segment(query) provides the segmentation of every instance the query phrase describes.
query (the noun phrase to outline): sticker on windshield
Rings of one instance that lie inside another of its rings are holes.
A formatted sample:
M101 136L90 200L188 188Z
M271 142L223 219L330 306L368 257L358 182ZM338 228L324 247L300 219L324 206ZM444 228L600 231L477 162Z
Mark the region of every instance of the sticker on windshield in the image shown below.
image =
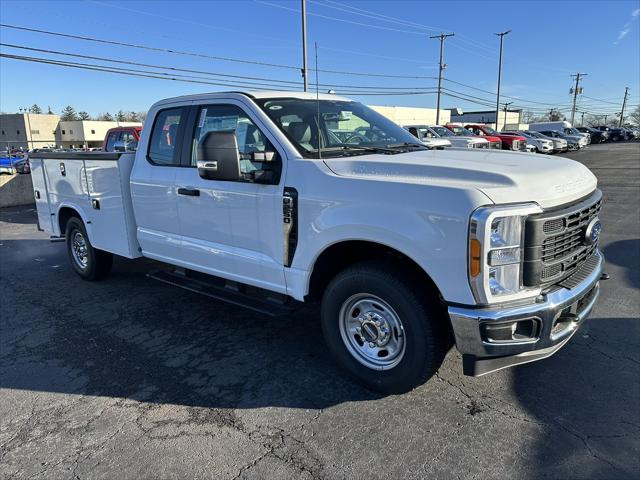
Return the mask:
M198 127L201 128L204 124L207 112L207 108L203 108L201 111L200 119L199 120Z
M272 105L268 107L270 110L279 110L283 108L281 105Z

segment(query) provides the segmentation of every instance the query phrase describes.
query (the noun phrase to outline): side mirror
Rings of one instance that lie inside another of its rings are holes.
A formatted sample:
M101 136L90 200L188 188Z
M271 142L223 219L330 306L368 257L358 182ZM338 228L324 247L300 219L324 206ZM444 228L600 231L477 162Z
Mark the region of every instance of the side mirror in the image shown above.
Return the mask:
M240 158L236 136L234 132L226 131L211 131L206 134L199 143L197 147L197 166L200 177L213 180L238 180L240 177Z

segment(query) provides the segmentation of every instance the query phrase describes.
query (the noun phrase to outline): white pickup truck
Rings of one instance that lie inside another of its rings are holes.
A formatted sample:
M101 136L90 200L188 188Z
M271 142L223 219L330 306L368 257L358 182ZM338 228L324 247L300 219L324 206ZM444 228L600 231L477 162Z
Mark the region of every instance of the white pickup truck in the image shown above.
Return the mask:
M85 280L97 280L109 274L113 256L154 258L161 268L150 277L269 315L283 315L301 302L319 301L322 328L328 350L350 375L371 388L387 393L408 391L435 373L453 340L462 354L464 374L477 375L550 356L569 340L592 309L598 295L604 260L598 249L600 198L594 175L582 165L567 159L491 150L429 150L410 133L363 105L338 96L285 92L198 94L162 100L151 107L136 152L112 153L36 153L30 158L40 228L65 242L72 267Z

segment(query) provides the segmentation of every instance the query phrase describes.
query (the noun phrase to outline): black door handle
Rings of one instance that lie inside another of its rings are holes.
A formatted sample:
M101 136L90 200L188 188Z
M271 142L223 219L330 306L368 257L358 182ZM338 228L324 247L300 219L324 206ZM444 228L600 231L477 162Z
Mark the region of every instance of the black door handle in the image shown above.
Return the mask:
M184 188L178 188L177 192L180 195L194 196L198 196L200 195L200 191L198 189Z

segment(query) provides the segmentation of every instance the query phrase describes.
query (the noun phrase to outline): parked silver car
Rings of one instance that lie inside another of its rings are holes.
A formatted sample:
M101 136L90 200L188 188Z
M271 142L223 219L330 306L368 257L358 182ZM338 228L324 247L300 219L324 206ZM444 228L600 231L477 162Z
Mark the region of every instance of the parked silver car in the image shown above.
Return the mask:
M562 132L551 130L549 131L545 131L539 132L545 135L554 138L561 138L567 141L569 150L578 150L583 147L587 146L587 139L581 136L568 135Z
M561 138L556 138L547 136L539 132L527 130L522 132L533 137L545 140L551 140L553 143L553 153L560 152L564 152L568 150L568 140Z

